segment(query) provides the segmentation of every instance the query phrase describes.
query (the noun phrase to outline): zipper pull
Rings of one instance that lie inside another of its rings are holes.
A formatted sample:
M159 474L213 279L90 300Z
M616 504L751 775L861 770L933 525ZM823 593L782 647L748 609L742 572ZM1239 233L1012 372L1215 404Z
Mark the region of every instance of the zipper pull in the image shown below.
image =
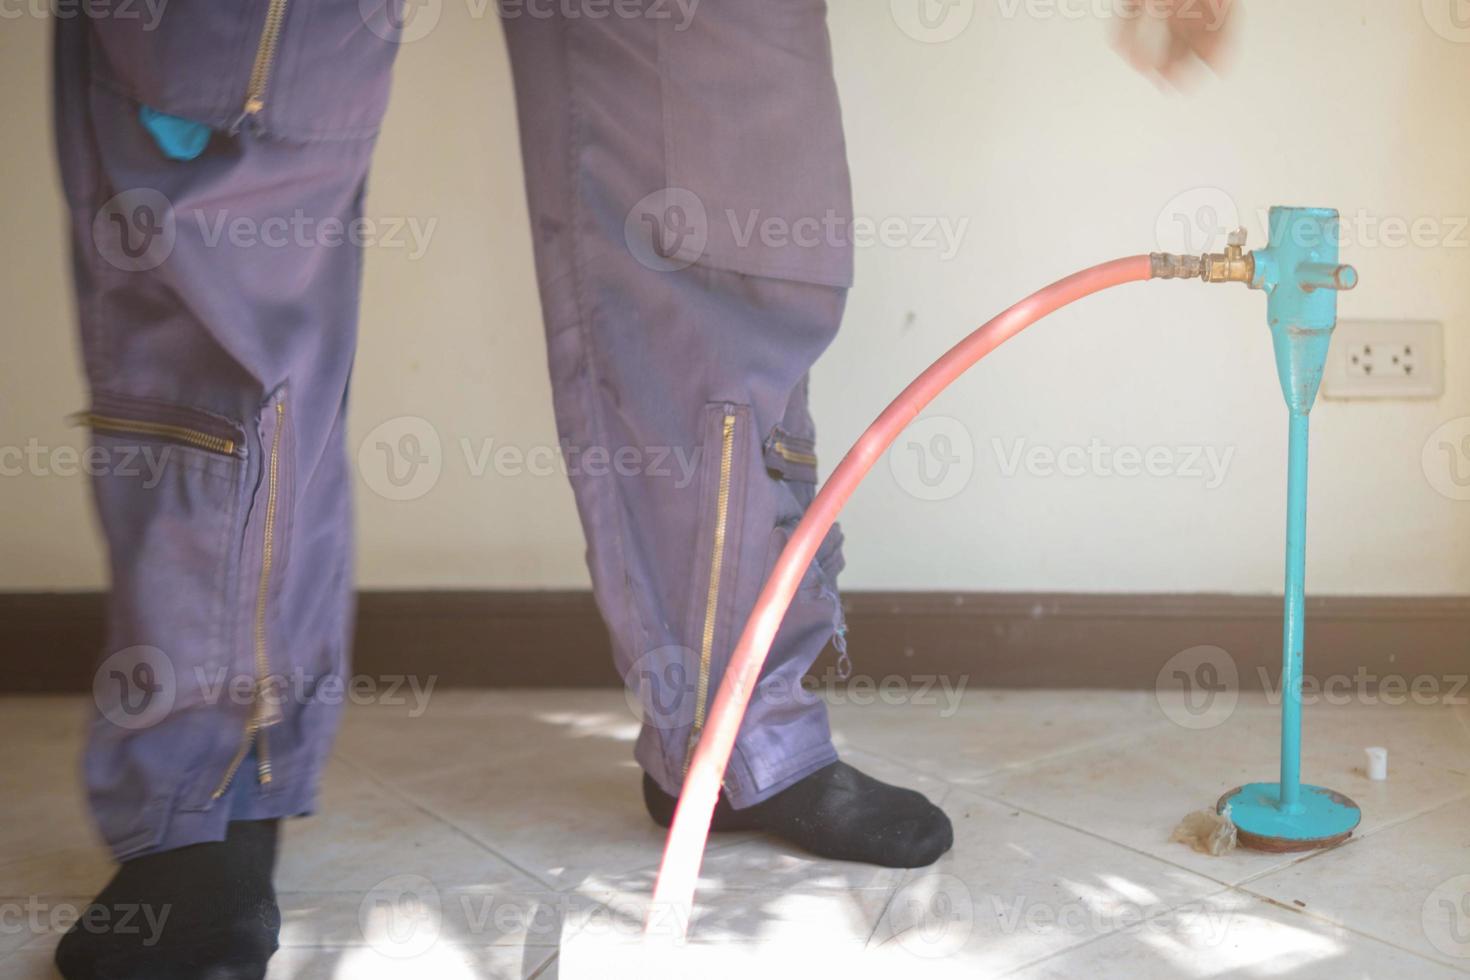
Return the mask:
M275 693L278 678L269 677L257 682L253 703L252 723L258 731L279 724L283 719L283 713Z
M257 783L262 787L270 785L273 780L273 769L269 751L268 734L262 729L258 734L256 747L257 751Z

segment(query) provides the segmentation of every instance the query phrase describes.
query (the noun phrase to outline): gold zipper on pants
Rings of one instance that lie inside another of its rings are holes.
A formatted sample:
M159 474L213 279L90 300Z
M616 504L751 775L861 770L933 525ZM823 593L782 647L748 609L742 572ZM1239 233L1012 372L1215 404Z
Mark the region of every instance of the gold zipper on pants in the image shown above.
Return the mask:
M267 729L281 720L280 708L272 699L267 643L267 606L273 564L279 481L279 463L281 435L284 424L284 401L277 401L275 408L276 421L268 460L267 491L262 561L257 593L254 627L254 657L255 679L254 704L239 747L227 770L211 797L216 800L223 796L252 747L257 747L259 784L266 785L272 781L272 770L268 744Z
M77 422L88 426L95 431L113 433L137 433L171 440L224 455L236 455L236 445L234 440L217 436L184 426L84 412L71 417Z
M716 516L700 651L700 661L696 692L694 720L687 747L684 768L686 772L704 724L718 608L718 601L726 539L734 448L735 415L727 411L723 420L719 480L716 504Z
M788 461L814 466L818 465L818 459L814 454L806 453L795 450L778 440L773 443L773 448L777 454Z
M265 106L264 98L272 72L288 0L269 0L264 24L249 78L243 112L248 115L258 114Z

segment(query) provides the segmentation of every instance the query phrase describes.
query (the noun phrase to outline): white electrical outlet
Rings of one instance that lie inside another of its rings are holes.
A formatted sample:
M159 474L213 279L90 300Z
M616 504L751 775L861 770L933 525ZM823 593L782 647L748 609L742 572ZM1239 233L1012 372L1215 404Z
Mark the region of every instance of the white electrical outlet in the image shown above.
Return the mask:
M1322 388L1322 397L1330 399L1436 399L1443 391L1443 332L1441 323L1430 321L1342 320L1334 331Z

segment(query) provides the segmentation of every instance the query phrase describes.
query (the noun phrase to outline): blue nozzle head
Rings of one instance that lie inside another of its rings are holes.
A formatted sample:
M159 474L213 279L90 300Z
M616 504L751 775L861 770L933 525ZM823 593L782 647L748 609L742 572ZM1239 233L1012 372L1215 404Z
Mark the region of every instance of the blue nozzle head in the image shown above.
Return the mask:
M1333 209L1273 207L1270 212L1270 240L1267 248L1256 251L1252 286L1268 293L1268 316L1283 393L1293 413L1306 414L1314 404L1323 374L1331 336L1337 321L1337 292L1353 289L1359 280L1355 268L1339 263L1340 241L1339 213Z

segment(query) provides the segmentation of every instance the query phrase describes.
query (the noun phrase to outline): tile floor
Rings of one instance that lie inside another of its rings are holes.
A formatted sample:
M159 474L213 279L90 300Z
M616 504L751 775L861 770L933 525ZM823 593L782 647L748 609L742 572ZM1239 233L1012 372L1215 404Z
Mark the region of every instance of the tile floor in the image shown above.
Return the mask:
M1302 858L1237 852L1211 859L1168 841L1174 822L1236 784L1273 775L1277 710L1263 699L1243 698L1217 726L1201 729L1177 726L1178 711L1149 692L966 692L953 702L938 693L922 704L834 704L834 727L845 758L881 777L920 789L942 804L957 825L956 849L930 870L902 872L814 860L754 834L716 838L706 857L690 943L676 951L678 976L1013 977L1429 977L1470 975L1470 710L1463 706L1320 705L1307 708L1306 774L1359 800L1366 815L1359 835L1342 847ZM417 717L407 705L351 708L325 782L322 815L289 825L278 880L285 924L270 980L574 978L648 974L631 958L663 838L643 814L630 747L637 725L620 691L463 692L441 691ZM0 698L0 736L7 748L0 798L0 978L49 978L53 927L107 879L109 865L90 835L74 773L82 700ZM1361 767L1363 745L1390 747L1390 780L1369 783Z

